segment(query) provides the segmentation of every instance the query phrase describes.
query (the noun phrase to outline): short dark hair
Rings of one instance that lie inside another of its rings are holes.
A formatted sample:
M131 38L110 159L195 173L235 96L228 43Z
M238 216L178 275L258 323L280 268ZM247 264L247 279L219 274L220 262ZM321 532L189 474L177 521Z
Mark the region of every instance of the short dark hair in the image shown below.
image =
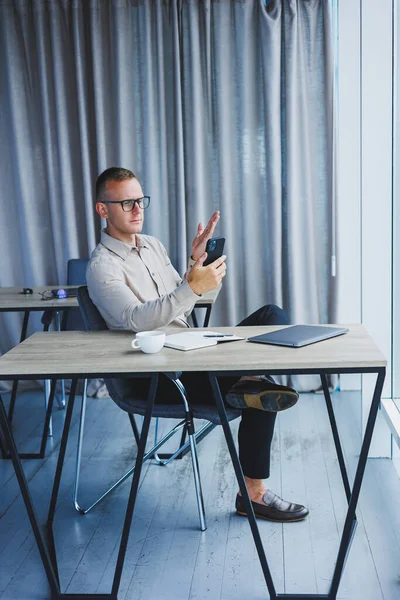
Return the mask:
M101 199L105 191L107 182L110 181L122 181L130 179L136 178L134 173L128 169L123 168L119 167L110 167L101 173L98 177L96 183L96 202L101 202Z

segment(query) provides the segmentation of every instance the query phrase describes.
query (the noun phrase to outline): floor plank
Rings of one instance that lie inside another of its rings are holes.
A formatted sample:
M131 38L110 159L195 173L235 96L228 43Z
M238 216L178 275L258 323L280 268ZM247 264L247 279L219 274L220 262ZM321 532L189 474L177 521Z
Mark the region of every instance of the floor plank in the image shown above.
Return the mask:
M221 427L217 428L198 447L208 527L203 534L199 529L190 455L164 468L148 462L144 466L119 596L120 600L218 600L264 599L268 596L247 520L234 514L237 486ZM279 415L273 444L270 487L284 498L306 504L311 511L305 522L283 525L260 521L259 526L277 592L327 593L332 576L347 506L323 396L303 393L296 407ZM391 462L386 459L369 459L358 509L359 524L339 590L338 600L397 600L400 596L400 481ZM80 403L77 397L54 525L63 589L73 593L110 591L130 483L126 482L88 515L81 517L73 508L71 500ZM10 462L0 459L0 600L44 600L49 597L47 584ZM89 399L88 403L82 471L82 503L88 502L128 468L135 459L136 448L127 416L108 399ZM54 412L54 434L44 460L23 461L39 517L45 519L65 412L56 405ZM354 476L361 441L360 426L360 393L343 391L332 396L350 478ZM18 400L14 426L22 448L34 448L37 443L43 416L43 396L37 391L23 393ZM161 420L161 435L174 422ZM232 428L236 437L237 421Z

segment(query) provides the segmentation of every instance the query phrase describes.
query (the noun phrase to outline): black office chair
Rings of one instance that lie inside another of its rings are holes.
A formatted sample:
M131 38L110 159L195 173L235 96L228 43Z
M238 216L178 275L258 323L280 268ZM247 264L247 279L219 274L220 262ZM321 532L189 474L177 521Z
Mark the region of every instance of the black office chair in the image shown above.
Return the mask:
M184 428L187 429L189 440L181 446L170 458L175 458L189 447L191 452L200 525L202 532L206 529L205 514L198 463L197 446L197 441L217 425L221 424L220 418L217 408L212 405L194 405L191 409L187 401L185 389L179 379L180 373L162 375L168 377L175 386L181 395L182 403L164 404L155 404L152 416L158 418L183 419L146 453L143 460L151 459L162 446L176 433ZM147 398L135 393L134 383L135 379L104 379L110 395L118 406L130 414L145 415L147 404ZM107 329L106 323L90 298L86 287L80 287L78 291L78 300L81 312L86 329L92 331ZM136 464L87 509L79 510L83 515L97 504L134 472ZM241 411L226 407L228 421L232 421L241 415ZM208 421L199 431L195 432L193 421L194 417Z
M86 270L89 259L85 258L86 259L72 259L68 260L67 269L67 285L76 287L86 285ZM65 316L62 329L72 331L84 331L85 327L79 307L69 309L65 312Z

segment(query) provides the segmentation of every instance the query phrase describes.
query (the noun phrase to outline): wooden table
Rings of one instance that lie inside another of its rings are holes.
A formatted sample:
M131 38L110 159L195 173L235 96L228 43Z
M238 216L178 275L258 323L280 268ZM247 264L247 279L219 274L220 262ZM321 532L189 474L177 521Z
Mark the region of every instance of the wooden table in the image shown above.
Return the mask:
M65 318L68 310L79 307L77 297L73 296L61 299L55 298L43 300L42 295L45 290L74 289L80 286L73 285L57 286L49 286L32 287L33 294L22 294L22 288L18 287L0 288L0 312L25 312L20 337L20 342L25 341L29 319L31 311L54 311L58 330L65 329L65 322L61 323L60 315L63 311ZM47 419L47 412L50 412L54 401L55 386L51 388L45 385L46 411L45 424L48 420L49 428L43 427L39 452L21 453L21 458L44 458L47 440L47 432L51 433L51 418ZM203 328L208 326L212 308L218 298L222 285L201 296L196 303L195 308L206 308ZM18 380L14 380L11 392L8 414L8 420L12 421L16 402L18 387ZM62 394L61 407L65 407L65 393L62 379ZM192 315L194 327L198 327L198 322L194 309ZM0 454L3 458L6 454L0 440ZM45 325L44 330L48 330L48 325Z
M23 294L21 287L0 288L0 312L24 312L24 320L21 335L21 342L26 336L26 332L30 311L44 311L48 309L59 311L78 307L78 302L76 297L71 297L63 299L54 298L49 300L43 300L41 295L45 290L68 289L79 287L75 285L69 286L42 286L30 288L34 291L32 294ZM217 299L222 286L220 285L215 289L202 295L196 303L196 308L206 308L206 314L203 326L207 328L210 316L211 310ZM197 326L196 316L193 323Z
M11 452L15 470L52 592L52 597L67 599L87 598L94 600L117 599L119 586L139 482L141 468L154 401L159 373L179 371L203 371L208 373L239 486L244 499L253 536L271 599L284 598L288 600L335 599L346 558L356 526L356 508L386 372L386 361L362 325L351 325L347 334L299 349L287 348L250 343L246 341L227 343L190 352L182 352L164 348L159 354L147 355L131 349L132 333L110 331L102 332L59 332L37 333L0 358L0 379L72 378L73 382L70 394L47 522L49 532L51 532L74 401L77 379L91 377L150 377L151 382L147 408L138 451L137 465L131 487L111 594L62 594L59 588L55 551L52 545L47 546L40 529L3 405L0 397L0 425ZM348 508L329 594L278 594L275 589L261 540L228 421L217 378L234 374L262 374L316 374L320 375L346 496L348 501ZM377 373L377 379L353 485L349 483L335 418L325 375L339 373ZM274 330L279 327L237 327L217 329L227 333L233 333L245 337Z
M33 293L27 294L22 293L22 288L16 287L0 288L0 312L24 312L24 318L21 331L20 342L25 339L29 320L30 312L43 312L49 309L58 313L65 310L78 307L78 302L76 296L61 299L53 298L44 301L42 295L44 291L63 289L67 290L78 286L41 286L31 288Z
M20 337L20 342L24 341L26 337L27 329L31 312L43 312L47 310L54 311L56 317L57 329L61 330L61 312L78 306L77 297L71 297L62 299L54 298L47 300L43 300L42 293L46 290L54 290L61 289L61 286L40 286L31 288L33 293L27 294L22 293L22 288L16 287L0 288L0 312L23 312L24 314ZM47 434L52 435L51 419L48 419L48 428L44 427L42 432L39 452L21 453L21 458L43 458L45 454L47 439ZM18 389L18 380L14 380L12 387L8 413L8 418L11 423L13 418ZM49 405L53 404L55 390L55 386L51 389L45 381L45 389L46 411ZM60 407L65 408L65 396L64 385L62 381L62 398L60 402ZM3 448L0 439L0 454L3 458L8 456ZM76 288L76 286L64 286L64 289ZM48 330L50 324L44 325L44 330Z

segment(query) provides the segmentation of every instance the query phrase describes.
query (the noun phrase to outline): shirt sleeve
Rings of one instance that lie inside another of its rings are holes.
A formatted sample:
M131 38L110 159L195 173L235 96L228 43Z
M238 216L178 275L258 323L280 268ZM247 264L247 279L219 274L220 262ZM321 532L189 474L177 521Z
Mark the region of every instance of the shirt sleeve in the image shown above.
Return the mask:
M197 261L196 261L190 257L189 258L188 263L188 267L186 273L184 274L184 278L186 281L187 277L187 276L193 266Z
M192 268L196 261L195 261L190 257L189 256L188 267L186 272L184 275L184 281L187 281L187 277L190 270ZM195 294L195 302L193 302L191 307L187 310L186 310L184 314L187 318L192 312L194 308L196 301L202 295L199 295Z
M159 298L142 303L126 283L124 273L115 264L108 261L92 261L89 265L86 275L89 294L92 300L96 305L107 324L112 329L122 329L131 330L135 332L160 328L166 326L176 318L191 311L198 297L192 290L187 282L182 280L177 273L177 287L171 292Z

